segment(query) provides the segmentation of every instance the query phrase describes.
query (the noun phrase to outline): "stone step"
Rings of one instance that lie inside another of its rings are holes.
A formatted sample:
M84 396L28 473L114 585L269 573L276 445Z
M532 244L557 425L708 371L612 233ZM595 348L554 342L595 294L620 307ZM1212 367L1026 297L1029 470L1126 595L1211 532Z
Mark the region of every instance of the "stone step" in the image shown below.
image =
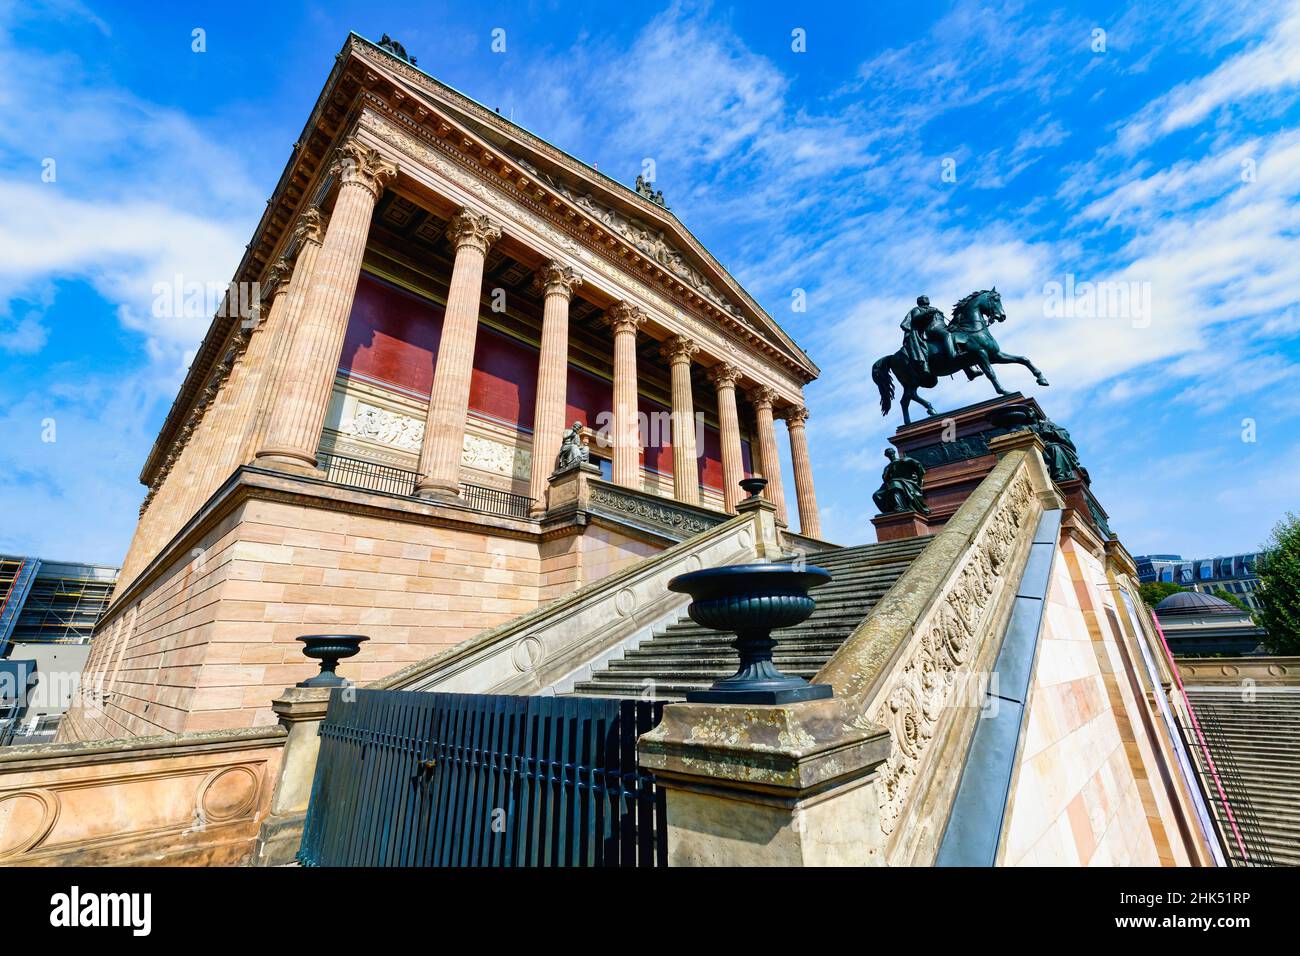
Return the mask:
M834 579L811 592L817 606L807 622L772 633L778 643L773 660L783 672L809 679L814 677L932 539L928 538L836 549L804 557L808 564L826 569ZM704 689L735 672L739 662L732 645L734 635L705 629L683 614L678 620L658 630L650 639L616 659L609 660L587 680L577 684L573 693L586 695L644 697L652 691L655 699L680 700L688 691Z

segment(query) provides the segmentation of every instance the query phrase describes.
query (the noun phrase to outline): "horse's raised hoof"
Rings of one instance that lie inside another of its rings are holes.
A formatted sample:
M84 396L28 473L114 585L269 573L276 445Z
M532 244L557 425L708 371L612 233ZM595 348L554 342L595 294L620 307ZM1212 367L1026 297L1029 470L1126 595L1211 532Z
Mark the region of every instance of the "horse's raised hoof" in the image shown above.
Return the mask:
M1049 386L1050 383L1041 375L1039 375L1036 380L1040 386Z

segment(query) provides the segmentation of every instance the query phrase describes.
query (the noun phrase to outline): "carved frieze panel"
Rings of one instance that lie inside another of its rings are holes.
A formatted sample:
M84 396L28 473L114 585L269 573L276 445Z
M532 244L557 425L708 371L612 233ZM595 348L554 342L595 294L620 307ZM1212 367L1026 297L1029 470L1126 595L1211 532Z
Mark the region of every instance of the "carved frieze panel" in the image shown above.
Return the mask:
M352 407L352 413L341 429L344 434L365 439L416 453L421 449L424 433L424 421L358 400Z
M531 474L531 453L528 449L518 448L484 437L466 432L464 436L462 458L462 466L492 473L514 479L527 480Z
M889 729L895 746L881 772L881 800L880 827L885 834L892 833L901 816L920 765L934 737L946 708L953 706L962 674L976 655L999 589L1008 585L1009 560L1030 513L1034 497L1030 478L1022 472L1012 480L998 507L972 543L964 566L950 581L935 610L921 628L921 637L910 645L903 660L892 671L893 678L868 720Z
M590 502L594 509L605 509L617 516L628 517L683 538L703 532L727 520L727 515L718 514L716 519L679 506L665 499L658 499L592 481L591 485Z

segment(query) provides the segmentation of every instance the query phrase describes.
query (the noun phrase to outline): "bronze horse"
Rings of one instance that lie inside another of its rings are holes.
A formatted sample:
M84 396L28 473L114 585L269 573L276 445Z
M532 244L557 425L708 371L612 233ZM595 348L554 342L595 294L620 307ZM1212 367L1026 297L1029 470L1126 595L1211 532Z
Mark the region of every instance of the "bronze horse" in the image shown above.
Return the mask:
M913 400L922 405L931 416L938 414L935 408L917 392L922 388L935 388L939 376L975 368L986 377L1001 396L1010 393L1001 386L991 366L997 364L1021 364L1033 373L1039 386L1049 384L1041 372L1028 358L1003 352L989 330L992 323L1006 321L1000 296L995 288L971 293L954 306L947 327L952 336L956 356L950 359L934 341L927 342L929 373L912 363L902 349L875 362L872 369L872 377L880 392L882 415L889 412L895 391L891 372L903 389L900 403L905 424L910 423L909 405Z

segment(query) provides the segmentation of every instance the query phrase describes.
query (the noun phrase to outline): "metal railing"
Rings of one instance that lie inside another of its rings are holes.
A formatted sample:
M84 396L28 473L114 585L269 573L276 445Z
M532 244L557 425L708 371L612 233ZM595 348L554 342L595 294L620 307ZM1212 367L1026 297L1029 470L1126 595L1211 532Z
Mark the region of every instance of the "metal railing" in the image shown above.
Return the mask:
M662 719L663 702L583 697L528 697L369 690L334 691L320 730L320 749L298 860L307 866L664 866L667 862L666 796L652 775L638 767L636 741Z
M1262 866L1276 865L1234 753L1234 748L1220 722L1216 707L1203 701L1197 703L1195 710L1199 725L1204 735L1215 770L1223 783L1224 799L1219 799L1217 793L1209 793L1209 802L1217 808L1219 818L1230 817L1240 834L1246 852L1231 852L1238 846L1225 838L1224 843L1235 865ZM1222 805L1229 799L1231 808Z
M527 496L514 494L497 489L469 484L462 484L460 488L460 498L466 505L475 510L491 514L522 518L528 518L530 513L531 499Z
M325 473L326 480L339 484L408 497L414 495L418 473L396 467L334 454L318 454L318 460Z

